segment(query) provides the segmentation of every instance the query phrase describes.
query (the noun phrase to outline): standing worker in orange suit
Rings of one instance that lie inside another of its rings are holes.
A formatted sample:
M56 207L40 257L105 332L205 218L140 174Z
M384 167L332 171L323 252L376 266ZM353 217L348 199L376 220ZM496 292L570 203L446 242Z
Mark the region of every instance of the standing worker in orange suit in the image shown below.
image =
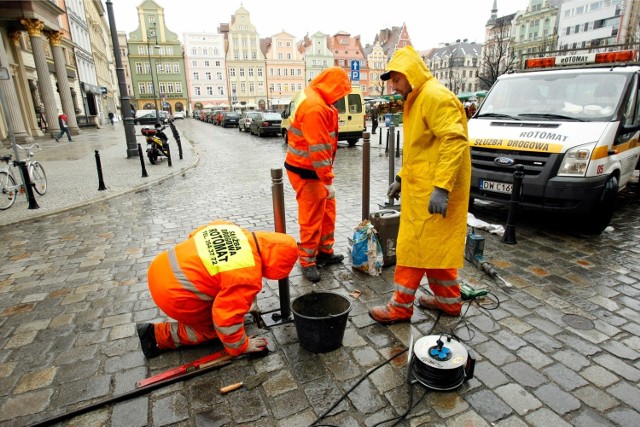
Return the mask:
M250 232L228 221L216 220L193 231L186 240L159 255L152 261L148 271L148 282L151 295L158 307L177 322L143 323L136 325L144 356L151 358L157 356L164 351L188 345L196 345L216 338L220 339L226 350L232 356L261 351L268 345L265 337L248 337L245 332L244 318L262 287L262 276L275 281L287 277L297 261L297 244L294 238L286 234L262 231Z
M351 92L351 83L345 71L339 67L329 67L314 78L298 99L295 107L290 116L290 126L288 130L288 148L285 161L285 166L290 183L295 191L298 205L298 220L300 228L299 257L304 277L314 283L320 280L318 265L341 263L345 256L334 253L336 209L333 165L336 157L338 136L338 112L333 104Z
M416 292L422 279L426 274L432 294L419 297L419 305L428 309L435 309L454 316L460 315L462 304L456 269L464 266L464 248L467 231L467 213L470 188L471 168L465 110L455 95L434 78L418 53L410 45L396 51L380 79L390 81L391 87L404 98L404 143L402 167L388 191L388 197L398 198L402 190L402 205L396 255L395 290L392 299L385 305L370 308L369 314L376 321L385 324L411 320Z

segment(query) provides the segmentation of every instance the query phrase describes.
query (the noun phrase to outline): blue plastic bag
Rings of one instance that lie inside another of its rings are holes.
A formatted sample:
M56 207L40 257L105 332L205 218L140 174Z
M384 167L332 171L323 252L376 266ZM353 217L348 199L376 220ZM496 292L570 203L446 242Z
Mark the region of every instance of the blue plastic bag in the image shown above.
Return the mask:
M378 276L382 272L383 258L383 250L377 236L377 232L369 220L364 220L355 228L351 253L353 267L374 276Z

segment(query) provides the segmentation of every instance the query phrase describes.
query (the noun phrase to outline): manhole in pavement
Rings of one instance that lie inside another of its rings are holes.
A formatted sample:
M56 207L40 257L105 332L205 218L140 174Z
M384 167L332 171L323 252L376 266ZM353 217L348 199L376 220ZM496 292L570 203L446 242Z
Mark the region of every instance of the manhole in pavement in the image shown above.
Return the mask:
M562 319L566 324L576 329L581 330L590 330L594 328L594 323L590 320L582 316L576 315L572 315L568 314L563 316Z

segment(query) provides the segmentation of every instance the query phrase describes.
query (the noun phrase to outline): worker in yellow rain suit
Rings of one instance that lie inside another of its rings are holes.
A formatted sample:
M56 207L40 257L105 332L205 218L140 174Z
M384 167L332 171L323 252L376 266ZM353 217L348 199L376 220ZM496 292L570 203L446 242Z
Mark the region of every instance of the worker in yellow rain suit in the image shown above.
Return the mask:
M268 345L265 337L250 338L245 333L244 318L262 287L262 278L277 280L287 277L295 264L298 256L297 244L294 238L286 234L261 231L251 232L225 220L216 220L193 231L186 240L159 255L151 262L148 272L148 283L151 295L158 307L177 322L143 323L136 325L142 349L146 357L155 357L164 351L187 345L195 345L218 337L228 353L234 356L263 350Z
M388 197L398 198L402 190L402 206L397 244L394 295L387 305L371 307L369 313L372 318L384 324L411 320L416 290L425 274L433 295L423 295L418 300L421 307L440 310L449 315L460 315L462 305L456 269L463 266L471 170L465 110L456 96L435 79L420 56L410 45L396 51L380 79L389 81L396 92L402 95L405 101L403 118L404 140L402 167L388 191Z
M300 228L299 258L304 278L317 283L320 279L320 274L317 268L317 264L333 264L341 262L345 256L334 253L336 210L333 166L337 151L338 129L338 112L333 104L351 92L351 83L345 71L339 67L329 67L316 76L298 98L295 107L290 116L290 126L288 130L288 148L285 161L285 166L290 183L295 191L298 205L298 220Z

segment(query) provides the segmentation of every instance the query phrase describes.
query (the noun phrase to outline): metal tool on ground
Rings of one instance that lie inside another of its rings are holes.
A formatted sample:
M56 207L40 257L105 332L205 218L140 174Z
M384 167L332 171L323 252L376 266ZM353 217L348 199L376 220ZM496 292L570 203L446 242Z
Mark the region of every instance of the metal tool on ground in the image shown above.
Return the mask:
M42 420L31 425L30 427L49 426L60 422L66 419L74 417L111 404L119 403L150 392L151 391L171 384L198 376L213 370L218 369L230 363L234 357L223 351L202 358L195 361L138 382L136 389L112 397L97 401L79 408Z
M223 350L217 352L194 361L166 371L156 375L137 382L136 384L138 388L140 388L188 373L210 367L220 366L230 361L233 357Z
M507 287L512 287L512 285L500 276L494 267L488 262L484 260L483 256L485 239L481 235L474 233L473 229L470 229L467 234L465 249L465 259L466 259L482 271L491 277L500 281Z
M250 390L258 386L264 382L267 378L267 372L263 372L252 376L242 382L239 382L222 387L221 387L219 391L221 395L225 394L243 387L248 390Z

